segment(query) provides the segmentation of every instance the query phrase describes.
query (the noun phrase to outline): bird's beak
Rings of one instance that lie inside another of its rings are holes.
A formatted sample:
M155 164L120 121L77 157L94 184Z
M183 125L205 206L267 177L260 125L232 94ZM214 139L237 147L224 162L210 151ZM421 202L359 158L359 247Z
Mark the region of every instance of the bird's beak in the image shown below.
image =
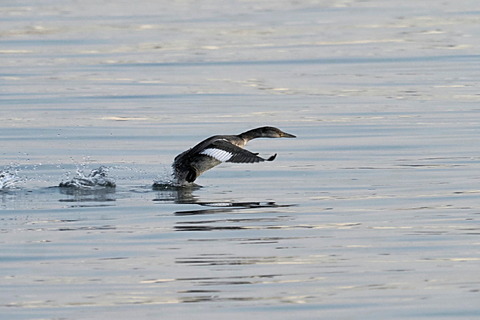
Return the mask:
M290 138L296 138L296 136L288 133L282 132L281 137Z

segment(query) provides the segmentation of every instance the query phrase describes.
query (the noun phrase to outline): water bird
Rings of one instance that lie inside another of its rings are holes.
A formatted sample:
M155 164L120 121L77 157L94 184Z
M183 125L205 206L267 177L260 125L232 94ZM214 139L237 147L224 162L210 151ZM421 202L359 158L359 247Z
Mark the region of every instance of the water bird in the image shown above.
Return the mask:
M173 175L178 185L187 185L193 183L201 174L223 162L242 163L254 163L266 161L272 161L277 157L277 153L265 159L243 148L250 140L258 138L295 138L296 136L282 131L274 127L265 126L249 130L238 135L216 135L203 140L192 148L185 151L175 157L173 164Z

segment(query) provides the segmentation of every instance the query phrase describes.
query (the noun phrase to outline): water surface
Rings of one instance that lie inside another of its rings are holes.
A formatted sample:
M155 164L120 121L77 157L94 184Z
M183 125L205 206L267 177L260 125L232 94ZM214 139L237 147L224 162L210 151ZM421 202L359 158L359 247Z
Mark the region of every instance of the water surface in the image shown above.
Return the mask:
M0 35L2 60L0 83L1 168L17 175L16 187L0 190L1 319L155 319L161 318L234 319L275 317L281 319L478 319L480 250L479 207L480 158L478 143L480 127L478 81L480 16L474 1L438 2L337 1L290 2L206 1L75 2L69 1L24 2L0 6L4 22ZM224 164L198 178L202 188L153 190L152 181L168 181L173 157L203 139L214 134L233 134L268 124L297 135L297 139L254 140L247 148L262 155L279 154L275 161L253 165ZM74 178L78 169L86 173L105 165L117 188L77 191L57 187L59 183Z

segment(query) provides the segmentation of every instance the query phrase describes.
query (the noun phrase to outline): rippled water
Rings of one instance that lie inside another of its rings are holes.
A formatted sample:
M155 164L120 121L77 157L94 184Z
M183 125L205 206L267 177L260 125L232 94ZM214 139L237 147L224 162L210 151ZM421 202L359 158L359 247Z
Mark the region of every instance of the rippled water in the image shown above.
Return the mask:
M15 175L15 182L0 189L0 314L2 319L156 319L160 318L257 319L477 319L480 315L480 226L480 156L478 142L480 127L478 79L480 16L475 1L438 2L358 1L110 1L26 1L0 5L3 21L0 33L2 64L0 75L1 170ZM174 156L213 134L234 134L262 125L271 125L296 135L297 139L261 139L250 142L248 149L266 156L278 152L276 161L252 165L223 164L198 178L199 189L152 189L153 181L168 181ZM57 187L61 182L76 181L103 166L117 187L88 190Z

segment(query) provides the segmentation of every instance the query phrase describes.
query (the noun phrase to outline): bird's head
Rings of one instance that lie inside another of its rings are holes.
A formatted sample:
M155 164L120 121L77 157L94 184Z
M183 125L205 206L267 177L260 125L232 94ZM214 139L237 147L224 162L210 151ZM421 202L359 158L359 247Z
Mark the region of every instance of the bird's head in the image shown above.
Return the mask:
M278 138L296 138L296 136L282 131L280 129L273 127L265 126L267 127L262 127L257 129L261 135L260 134L261 137Z

